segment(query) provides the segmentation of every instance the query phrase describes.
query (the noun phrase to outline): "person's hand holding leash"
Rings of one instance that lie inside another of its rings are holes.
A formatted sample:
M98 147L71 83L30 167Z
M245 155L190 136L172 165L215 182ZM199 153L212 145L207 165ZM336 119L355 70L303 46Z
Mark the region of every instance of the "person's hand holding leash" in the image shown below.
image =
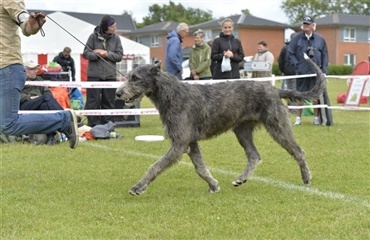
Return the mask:
M45 16L43 12L31 12L28 19L28 23L26 26L26 32L32 35L36 34L42 27L46 21Z

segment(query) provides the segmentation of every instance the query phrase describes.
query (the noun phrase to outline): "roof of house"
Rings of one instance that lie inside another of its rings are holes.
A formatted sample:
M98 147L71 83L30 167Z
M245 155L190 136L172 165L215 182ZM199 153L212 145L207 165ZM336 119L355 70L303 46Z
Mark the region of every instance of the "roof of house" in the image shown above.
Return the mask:
M167 21L169 22L162 22L158 23L143 27L131 32L130 34L136 34L134 35L140 34L156 32L157 33L165 33L169 32L173 30L177 27L179 23L177 22Z
M263 27L284 28L288 28L289 26L290 25L286 24L269 20L249 15L241 14L239 15L235 15L227 17L229 18L233 21L235 26L239 27L243 26L248 27ZM190 29L211 29L220 28L220 25L221 21L225 18L221 18L219 19L213 20L198 24L190 26Z
M330 15L320 18L316 18L315 23L319 26L358 26L369 27L370 25L370 16L355 15L349 14L332 14L334 15ZM293 25L293 27L300 27L302 23L298 23Z
M132 31L136 30L136 26L130 14L125 13L121 15L114 15L108 14L111 16L116 20L117 26L117 31L120 32L125 32ZM94 25L96 26L100 24L101 20L106 14L84 13L77 12L73 12L59 11L89 23ZM58 10L54 11L47 11L41 10L47 15L54 12L58 12ZM30 12L40 11L38 10L34 10L28 9L29 13Z
M236 26L260 27L269 27L280 28L284 29L289 27L289 25L260 18L252 16L242 14L240 15L235 15L227 17L233 21ZM158 33L160 32L165 33L169 32L176 28L179 23L177 22L162 22L143 27L133 31L126 35L134 35L157 32ZM212 20L202 23L194 25L188 26L191 31L198 29L220 29L220 22L224 19L215 19L217 20Z

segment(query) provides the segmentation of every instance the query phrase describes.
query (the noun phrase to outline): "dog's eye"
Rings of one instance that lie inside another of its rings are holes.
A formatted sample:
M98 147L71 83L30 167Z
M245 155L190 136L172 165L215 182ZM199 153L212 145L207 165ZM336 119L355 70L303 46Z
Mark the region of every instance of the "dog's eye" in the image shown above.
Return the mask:
M137 78L134 74L131 78L131 81L136 81L140 79L138 78Z

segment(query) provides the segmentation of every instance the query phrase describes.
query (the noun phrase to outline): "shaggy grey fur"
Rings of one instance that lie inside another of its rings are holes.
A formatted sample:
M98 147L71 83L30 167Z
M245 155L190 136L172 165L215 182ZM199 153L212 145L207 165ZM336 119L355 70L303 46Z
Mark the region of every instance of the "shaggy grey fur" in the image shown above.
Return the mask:
M299 165L303 182L308 185L311 180L311 175L305 159L304 152L298 145L293 135L292 127L288 115L287 108L280 99L284 98L293 100L316 99L322 93L325 87L325 77L320 70L309 58L308 63L317 71L317 85L309 92L302 93L295 91L274 88L270 83L266 83L250 81L235 81L218 83L206 85L194 84L188 84L177 80L175 76L160 71L160 62L139 66L128 74L127 81L122 86L118 88L116 94L128 104L134 104L145 95L153 102L160 114L160 118L164 126L165 134L171 141L172 145L168 152L150 167L142 179L130 189L129 193L133 195L140 195L157 176L176 163L183 154L190 148L189 155L198 175L208 183L210 192L219 192L220 188L217 181L211 174L204 162L198 145L198 141L216 136L229 130L233 130L240 144L244 149L248 159L247 165L244 171L232 184L238 186L246 182L255 168L257 163L261 158L253 142L253 132L259 125L263 125L274 140L293 156Z

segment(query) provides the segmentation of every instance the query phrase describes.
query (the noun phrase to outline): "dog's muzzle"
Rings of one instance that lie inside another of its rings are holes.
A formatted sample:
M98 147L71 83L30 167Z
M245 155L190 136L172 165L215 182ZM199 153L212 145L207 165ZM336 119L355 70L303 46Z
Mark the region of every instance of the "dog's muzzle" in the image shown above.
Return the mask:
M139 100L144 96L141 94L137 94L132 97L127 99L124 99L125 103L129 103L138 102L135 100Z

